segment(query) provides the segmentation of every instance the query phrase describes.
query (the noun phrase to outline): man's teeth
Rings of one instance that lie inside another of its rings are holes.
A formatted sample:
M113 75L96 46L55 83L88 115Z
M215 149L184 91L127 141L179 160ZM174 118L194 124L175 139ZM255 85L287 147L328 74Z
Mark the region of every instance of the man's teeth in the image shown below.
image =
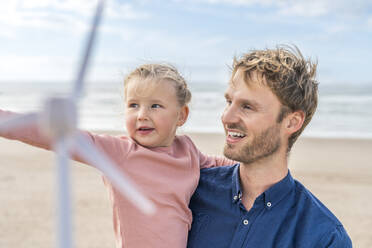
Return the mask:
M237 137L241 138L245 137L245 135L241 133L235 132L230 132L229 130L228 135L232 137Z

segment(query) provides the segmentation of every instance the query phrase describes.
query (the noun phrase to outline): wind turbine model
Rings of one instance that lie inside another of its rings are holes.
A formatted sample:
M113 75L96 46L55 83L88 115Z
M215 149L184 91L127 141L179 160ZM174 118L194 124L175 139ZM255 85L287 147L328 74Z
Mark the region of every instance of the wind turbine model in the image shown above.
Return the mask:
M52 97L46 100L43 111L39 113L24 114L0 120L0 130L6 130L20 128L34 124L38 124L40 129L44 131L51 139L53 143L52 147L56 154L58 170L58 228L58 246L61 248L69 248L73 247L73 243L71 231L71 219L69 177L69 161L70 155L69 151L73 150L79 158L92 165L103 172L116 188L134 204L145 213L150 214L155 211L154 205L138 191L126 176L114 166L110 159L103 154L83 135L78 132L77 127L77 120L78 120L76 103L82 92L84 79L89 60L104 4L104 0L101 0L98 4L91 31L89 35L88 40L83 58L73 91L68 97Z

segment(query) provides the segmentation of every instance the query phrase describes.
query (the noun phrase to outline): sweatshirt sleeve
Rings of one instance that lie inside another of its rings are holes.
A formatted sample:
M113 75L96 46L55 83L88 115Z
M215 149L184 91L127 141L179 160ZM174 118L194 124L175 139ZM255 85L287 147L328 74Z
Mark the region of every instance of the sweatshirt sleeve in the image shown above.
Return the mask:
M78 132L91 142L100 150L106 154L112 161L116 163L120 163L126 156L130 149L131 143L128 138L124 136L120 137L107 135L100 135L91 133L87 131L80 131ZM52 150L52 140L48 137L42 132L37 124L22 128L14 129L3 131L5 130L0 130L0 136L9 139L13 140L17 140L30 145L48 150ZM9 118L17 116L18 114L13 112L0 110L0 118ZM84 163L87 163L82 159L78 157L72 147L72 158L77 161Z
M200 165L200 169L220 166L231 166L237 163L238 162L234 161L222 156L208 155L206 155L199 151Z
M196 153L197 157L199 160L199 165L200 169L213 167L222 166L227 166L236 164L238 162L229 159L225 157L221 156L211 155L207 155L203 153L198 149L190 138L191 137L185 136L192 147L192 152Z
M51 150L51 140L43 134L39 128L36 123L23 128L19 128L7 130L1 130L0 128L0 135L1 137L13 140L17 140L30 145L41 148L49 150ZM0 117L1 119L5 119L15 117L20 114L18 114L13 112L0 110Z

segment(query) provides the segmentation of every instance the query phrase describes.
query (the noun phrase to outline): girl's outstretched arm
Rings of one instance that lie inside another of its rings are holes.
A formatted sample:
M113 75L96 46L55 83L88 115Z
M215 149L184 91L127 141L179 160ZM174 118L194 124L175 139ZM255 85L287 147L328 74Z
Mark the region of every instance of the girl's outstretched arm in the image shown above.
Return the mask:
M116 163L119 161L116 161L119 156L122 158L129 152L130 146L127 137L118 137L107 135L100 135L91 133L87 131L77 131L81 134L98 148L111 158ZM48 150L52 150L52 140L44 134L36 123L25 128L21 128L4 131L0 131L0 137L1 137L13 140L17 140L30 145ZM7 118L15 116L19 114L13 112L0 110L0 118ZM87 164L84 160L80 159L78 156L74 155L74 151L72 148L72 159Z
M39 128L37 124L37 123L30 125L25 128L19 128L7 130L5 131L0 129L0 135L1 137L13 140L17 140L30 145L49 150L51 150L51 140L46 136L45 136ZM20 114L8 111L0 110L0 118L7 118L14 117Z

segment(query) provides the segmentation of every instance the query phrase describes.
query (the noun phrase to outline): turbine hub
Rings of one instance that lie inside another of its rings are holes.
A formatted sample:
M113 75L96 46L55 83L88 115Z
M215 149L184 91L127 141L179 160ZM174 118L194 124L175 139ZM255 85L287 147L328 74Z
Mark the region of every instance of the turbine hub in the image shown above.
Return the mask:
M75 102L71 98L54 97L46 100L44 104L44 109L43 113L41 117L42 130L45 130L46 134L54 139L69 136L74 134L77 129L77 110Z

